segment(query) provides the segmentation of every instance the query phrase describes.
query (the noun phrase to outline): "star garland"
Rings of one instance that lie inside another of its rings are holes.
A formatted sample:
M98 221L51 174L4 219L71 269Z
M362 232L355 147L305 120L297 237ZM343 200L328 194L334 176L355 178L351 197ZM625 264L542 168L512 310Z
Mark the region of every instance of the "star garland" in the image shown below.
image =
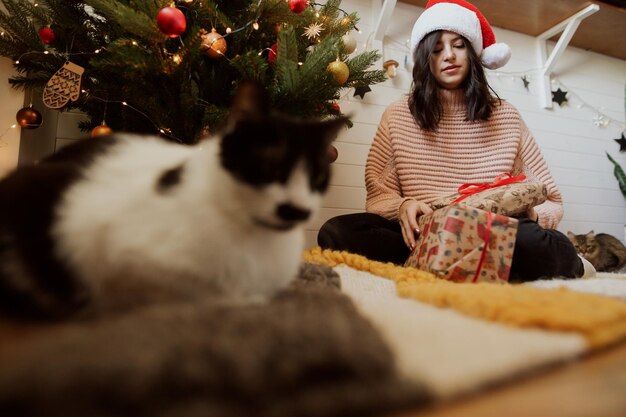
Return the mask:
M370 87L368 85L362 86L355 87L354 97L359 96L360 96L363 100L366 93L372 91Z
M621 137L622 138L614 139L620 146L620 151L621 153L626 152L626 138L623 132L622 131Z
M526 75L524 75L521 79L524 85L524 87L528 92L529 90L530 81Z
M568 101L567 96L566 98L567 92L563 91L559 87L556 91L552 91L552 101L558 103L561 108L563 103Z

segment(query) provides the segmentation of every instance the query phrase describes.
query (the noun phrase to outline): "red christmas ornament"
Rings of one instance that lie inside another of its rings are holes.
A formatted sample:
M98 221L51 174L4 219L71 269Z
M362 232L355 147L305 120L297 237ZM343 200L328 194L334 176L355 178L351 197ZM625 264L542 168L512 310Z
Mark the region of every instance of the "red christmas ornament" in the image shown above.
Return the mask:
M338 152L337 148L333 145L330 145L329 149L328 150L328 156L331 163L333 163L337 160L338 156Z
M159 28L163 33L172 38L177 37L185 31L187 22L183 13L177 8L171 6L162 8L157 14L156 21Z
M289 0L289 6L291 11L298 14L305 10L309 5L309 0Z
M40 39L43 43L48 44L52 43L56 38L56 36L53 30L48 26L43 26L45 27L40 28L38 32L38 35Z
M268 55L268 60L271 66L275 65L275 62L277 58L277 44L273 44L270 49Z
M337 112L340 112L341 110L339 104L336 102L332 102L330 105L331 109Z

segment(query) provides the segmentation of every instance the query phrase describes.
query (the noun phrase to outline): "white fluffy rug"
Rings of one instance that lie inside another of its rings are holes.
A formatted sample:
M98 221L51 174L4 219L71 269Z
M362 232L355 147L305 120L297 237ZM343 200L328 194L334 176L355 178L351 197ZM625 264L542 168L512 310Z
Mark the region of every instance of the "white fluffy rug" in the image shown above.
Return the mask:
M592 349L583 335L575 331L556 331L544 328L514 327L497 322L471 317L451 308L441 308L413 299L402 298L398 296L395 282L345 265L338 265L333 268L341 276L342 290L351 297L361 312L373 322L394 352L398 372L409 380L427 386L439 399L448 399L507 381L514 380L542 368L565 362L576 360ZM555 279L539 281L525 285L549 291L559 298L560 291L555 288L564 287L570 290L626 299L626 274L598 274L593 278L570 280Z
M415 300L398 298L393 281L382 279L371 274L343 266L338 266L333 269L340 274L343 291L349 295L364 315L376 325L395 354L398 372L410 380L427 386L440 398L444 399L482 388L486 385L506 379L542 365L563 361L576 357L585 351L585 342L582 336L574 333L560 333L534 329L520 329L469 317L450 309L441 309Z
M570 280L558 279L546 280L542 280L531 282L524 284L538 288L557 288L562 287L567 288L573 291L584 292L619 298L626 300L626 273L612 273L600 272L591 278Z

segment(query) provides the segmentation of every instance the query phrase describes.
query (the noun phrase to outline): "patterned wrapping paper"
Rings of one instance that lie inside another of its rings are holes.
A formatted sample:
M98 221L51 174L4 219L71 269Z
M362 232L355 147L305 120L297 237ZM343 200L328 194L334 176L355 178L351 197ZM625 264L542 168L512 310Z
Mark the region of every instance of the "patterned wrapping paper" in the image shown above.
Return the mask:
M404 265L427 271L447 280L458 282L508 282L517 232L518 220L479 209L458 205L454 205L437 210L429 215L421 216L418 223L422 232L414 250Z
M506 216L517 217L523 216L530 207L536 206L546 201L547 197L547 191L545 185L539 182L524 182L498 186L494 188L490 188L468 196L456 204L477 208ZM434 210L448 206L461 195L457 193L439 199L430 203L430 207Z

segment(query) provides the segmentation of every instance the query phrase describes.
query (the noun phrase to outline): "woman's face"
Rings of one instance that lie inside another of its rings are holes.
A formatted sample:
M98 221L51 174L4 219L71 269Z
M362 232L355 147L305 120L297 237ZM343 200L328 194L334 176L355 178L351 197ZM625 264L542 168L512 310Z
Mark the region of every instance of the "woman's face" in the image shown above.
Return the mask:
M469 64L468 53L464 38L456 33L447 31L442 31L441 36L430 56L430 70L438 83L442 88L449 89L456 89L460 87L469 73Z

